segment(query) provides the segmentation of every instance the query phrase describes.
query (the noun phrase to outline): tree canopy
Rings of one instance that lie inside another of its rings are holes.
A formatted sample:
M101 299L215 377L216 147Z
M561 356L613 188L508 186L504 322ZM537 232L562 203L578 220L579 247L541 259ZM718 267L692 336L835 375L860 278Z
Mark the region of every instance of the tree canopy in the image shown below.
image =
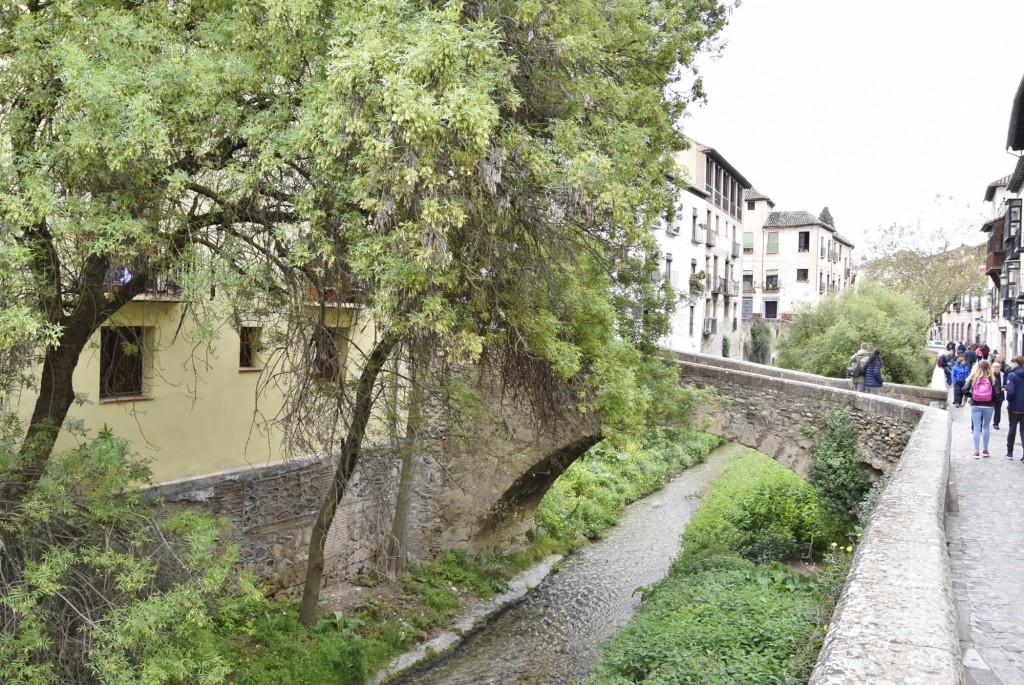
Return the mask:
M701 50L711 49L728 13L717 0L497 1L368 0L364 3L286 0L133 3L89 0L0 4L0 282L3 388L35 377L25 366L38 357L37 400L17 457L0 479L0 512L18 508L47 469L57 435L76 395L71 376L91 335L159 273L175 272L190 316L222 317L258 307L292 312L283 318L304 332L279 337L277 353L301 376L311 345L308 289L332 288L359 302L378 332L357 379L333 388L290 382L292 398L338 419L324 434L309 430L311 409L283 417L296 445L340 454L338 471L317 522L310 555L314 557L357 462L383 370L403 348L427 347L455 364L501 359L500 370L529 397L550 380L569 385L575 410L595 413L609 435L627 435L682 405L673 374L644 354L643 342L658 338L665 316L637 316L627 287L613 287L614 276L643 266L653 220L671 205L674 152L685 143L675 123L701 86L678 94L672 87ZM315 609L319 575L306 582ZM659 297L634 287L635 296Z
M867 284L855 291L847 291L837 297L826 299L815 308L800 312L788 329L788 333L780 339L778 363L781 367L832 377L845 377L849 358L859 349L862 342L868 342L872 350L881 350L883 360L883 377L890 382L918 385L927 385L924 349L926 332L930 321L927 314L907 296L879 286Z

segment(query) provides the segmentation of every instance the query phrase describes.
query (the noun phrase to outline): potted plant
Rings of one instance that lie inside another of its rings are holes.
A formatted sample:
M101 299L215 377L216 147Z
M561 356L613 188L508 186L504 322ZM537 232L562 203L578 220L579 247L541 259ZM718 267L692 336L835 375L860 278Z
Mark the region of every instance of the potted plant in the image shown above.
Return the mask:
M692 295L698 295L704 291L706 283L706 274L703 270L690 275L689 280L689 287Z

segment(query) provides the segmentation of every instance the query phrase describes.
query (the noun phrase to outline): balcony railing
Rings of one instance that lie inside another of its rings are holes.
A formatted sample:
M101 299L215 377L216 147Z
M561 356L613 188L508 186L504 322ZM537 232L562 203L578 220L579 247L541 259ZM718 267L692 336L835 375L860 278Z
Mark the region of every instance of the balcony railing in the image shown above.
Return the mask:
M175 272L161 272L150 276L146 280L144 288L135 298L140 299L154 299L175 300L179 298L180 288L176 280ZM104 276L104 291L107 292L127 283L138 273L149 268L149 257L140 254L130 265L111 267Z
M705 239L705 235L706 227L702 224L698 224L692 228L692 234L691 238L693 243L703 243Z
M743 291L745 293L754 293L754 285L752 281L748 280L744 280L742 283Z
M726 279L722 277L714 277L712 284L712 290L713 294L721 294L726 292Z
M735 297L739 296L739 285L740 285L738 281L733 280L728 282L727 287L728 285L726 294L731 297Z
M731 254L733 258L738 258L740 255L740 243L734 241L732 245L732 250Z
M709 197L717 207L724 210L738 220L742 220L742 208L740 204L728 199L719 191L714 189L711 183L706 183L705 189Z
M765 292L779 292L779 286L778 281L767 281L764 283L763 290Z
M705 242L706 246L712 247L717 244L717 234L710 230L706 230Z
M820 250L820 258L825 259L827 254L827 250L825 247L821 247Z

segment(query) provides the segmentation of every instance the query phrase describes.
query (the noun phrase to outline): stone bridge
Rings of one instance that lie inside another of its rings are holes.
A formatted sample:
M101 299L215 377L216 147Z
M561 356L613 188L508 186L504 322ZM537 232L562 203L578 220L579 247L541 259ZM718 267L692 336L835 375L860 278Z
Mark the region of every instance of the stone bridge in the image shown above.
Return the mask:
M803 476L808 472L808 451L823 414L836 406L846 408L860 427L860 451L874 474L892 473L864 535L811 683L908 683L949 684L963 682L944 531L950 426L943 391L895 385L885 386L882 396L853 393L848 382L706 355L677 354L681 383L715 387L725 399L724 407L710 405L698 408L696 420L706 430L766 453ZM453 547L504 551L518 547L530 530L539 501L558 476L601 437L597 425L583 416L565 416L556 430L539 431L536 413L506 398L491 405L491 421L480 421L458 440L440 424L433 428L429 450L418 459L409 548L416 558L430 559ZM246 562L275 589L295 588L301 581L309 530L321 490L332 469L328 460L314 460L160 486L156 491L169 502L200 502L232 519ZM367 454L337 515L328 546L328 579L371 570L387 539L398 466L390 453Z

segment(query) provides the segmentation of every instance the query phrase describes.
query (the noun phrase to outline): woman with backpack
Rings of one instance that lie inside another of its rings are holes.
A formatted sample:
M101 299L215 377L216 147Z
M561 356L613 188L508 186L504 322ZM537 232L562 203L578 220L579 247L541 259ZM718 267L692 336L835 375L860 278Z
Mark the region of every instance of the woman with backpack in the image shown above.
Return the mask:
M975 365L963 388L964 394L970 397L972 406L971 412L973 433L974 451L971 457L979 459L979 446L984 446L980 456L990 457L989 449L990 425L994 414L995 394L995 381L990 363L986 360L979 360Z
M873 351L865 364L864 375L864 391L871 394L879 394L883 384L883 380L881 372L882 364L881 352L877 349Z

